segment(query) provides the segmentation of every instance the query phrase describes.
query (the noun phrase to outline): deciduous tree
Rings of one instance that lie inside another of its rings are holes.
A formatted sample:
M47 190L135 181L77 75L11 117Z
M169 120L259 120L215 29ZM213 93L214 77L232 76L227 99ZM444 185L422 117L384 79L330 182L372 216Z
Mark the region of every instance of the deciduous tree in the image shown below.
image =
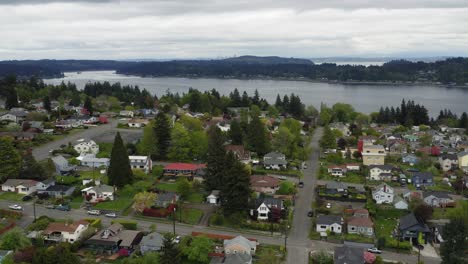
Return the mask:
M193 237L189 245L184 247L182 250L182 252L187 258L190 262L191 263L198 263L202 264L209 263L210 259L208 255L212 250L213 245L213 241L210 239L206 237L202 236L195 236L197 237Z
M186 161L190 160L191 144L190 137L188 131L184 127L184 126L179 123L175 123L175 124L171 132L171 136L172 140L170 146L168 150L168 159L175 161Z
M26 235L22 229L18 228L14 228L4 234L0 239L0 248L7 250L11 250L15 251L23 249L31 245L31 241Z
M154 203L156 201L157 195L157 193L144 191L136 194L135 195L133 199L134 200L133 207L137 212L142 213L144 209L151 207Z

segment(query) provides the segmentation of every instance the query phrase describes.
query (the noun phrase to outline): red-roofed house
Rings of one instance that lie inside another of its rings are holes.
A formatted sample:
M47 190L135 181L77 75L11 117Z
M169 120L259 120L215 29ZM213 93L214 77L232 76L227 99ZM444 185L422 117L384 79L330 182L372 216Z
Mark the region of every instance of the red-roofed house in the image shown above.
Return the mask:
M328 167L327 165L328 173L331 174L333 176L340 177L344 177L347 171L347 167L344 165L329 165Z
M181 163L170 163L164 167L164 171L163 172L164 176L181 177L186 177L190 180L199 173L200 170L206 168L206 165L204 164Z
M231 151L239 160L245 164L246 164L250 163L251 159L251 155L250 151L246 150L244 146L242 145L227 145L226 144L225 149L227 152Z
M251 189L258 193L273 194L279 189L280 184L280 180L274 177L266 175L252 175L250 179L251 187Z
M85 231L89 228L89 223L85 220L80 220L74 223L60 222L51 222L47 227L42 233L45 241L55 242L57 243L64 242L73 243L80 239Z

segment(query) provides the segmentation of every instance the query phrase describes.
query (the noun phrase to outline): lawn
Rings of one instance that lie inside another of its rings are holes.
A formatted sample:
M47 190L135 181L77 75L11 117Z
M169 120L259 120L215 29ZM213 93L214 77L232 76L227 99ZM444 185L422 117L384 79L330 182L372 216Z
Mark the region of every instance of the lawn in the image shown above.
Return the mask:
M0 192L0 200L18 201L21 201L24 196L23 194L19 194L14 192Z
M188 209L183 208L182 211L182 222L189 224L195 225L198 224L203 214L203 211L196 209L186 208ZM176 217L178 220L179 215L177 215Z
M156 188L157 188L161 190L167 191L176 192L177 185L174 183L158 183L157 185L156 183Z
M72 209L78 209L80 208L82 203L83 203L83 197L81 196L75 196L77 197L72 197L74 198L70 201L69 205L70 205Z
M365 177L357 173L353 172L349 172L343 177L335 177L330 175L326 172L320 172L319 170L319 179L323 180L338 181L350 183L359 184L365 184Z
M187 197L187 201L191 203L202 203L204 201L204 197L203 193L197 191L194 191Z
M253 261L253 263L267 263L273 264L282 263L285 257L284 250L284 246L274 245L269 245L263 244L259 246L258 246L256 251L256 255Z
M374 244L374 239L370 237L366 237L362 235L356 234L345 234L344 237L346 241L350 241L354 242L363 243Z
M129 207L133 203L133 199L124 197L119 197L115 199L117 200L112 201L108 201L99 203L93 208L97 209L104 210L116 211L120 212Z

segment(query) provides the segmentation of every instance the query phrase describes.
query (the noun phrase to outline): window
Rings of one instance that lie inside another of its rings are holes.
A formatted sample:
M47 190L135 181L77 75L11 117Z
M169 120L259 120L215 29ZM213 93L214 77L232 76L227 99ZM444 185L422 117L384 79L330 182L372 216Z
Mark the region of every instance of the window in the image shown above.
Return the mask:
M328 226L321 225L320 228L322 229L326 229L327 227Z

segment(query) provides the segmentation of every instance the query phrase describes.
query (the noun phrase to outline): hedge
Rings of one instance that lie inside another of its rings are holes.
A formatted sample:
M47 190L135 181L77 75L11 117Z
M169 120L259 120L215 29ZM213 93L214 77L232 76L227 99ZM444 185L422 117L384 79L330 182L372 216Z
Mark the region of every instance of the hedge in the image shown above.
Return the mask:
M98 218L87 218L83 219L89 222L91 227L100 228L102 227L102 219Z
M132 230L136 230L137 228L137 223L136 221L122 220L115 220L111 221L111 224L118 223L120 223L125 229Z
M249 222L245 222L240 225L243 228L258 230L263 231L267 231L271 232L272 231L274 232L281 231L281 227L279 224L275 223L252 222L248 223Z
M4 209L0 209L0 217L3 218L7 218L20 219L23 215L23 213L21 212L9 210Z

